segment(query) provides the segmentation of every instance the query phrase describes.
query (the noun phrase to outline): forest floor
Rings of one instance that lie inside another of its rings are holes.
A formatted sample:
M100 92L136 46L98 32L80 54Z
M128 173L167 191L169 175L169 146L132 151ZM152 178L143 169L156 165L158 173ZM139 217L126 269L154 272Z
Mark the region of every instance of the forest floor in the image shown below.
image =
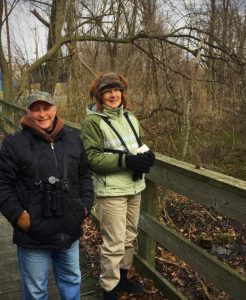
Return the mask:
M170 193L164 203L160 204L160 216L164 223L181 234L219 259L227 264L241 274L246 275L246 226L237 223L225 217L203 207L183 196L178 195L175 193ZM215 287L194 271L184 262L180 260L164 248L157 245L156 252L156 269L178 289L182 293L189 299L194 300L230 300L229 295ZM98 277L100 273L100 259L99 250L101 242L101 236L92 220L88 219L84 225L84 235L81 241L81 245L85 248L90 260L90 269L94 276ZM135 299L138 300L160 300L168 299L156 289L153 281L146 278L137 273L136 269L131 269L129 274L131 278L144 284L145 295L138 296L134 295L121 295L121 300Z

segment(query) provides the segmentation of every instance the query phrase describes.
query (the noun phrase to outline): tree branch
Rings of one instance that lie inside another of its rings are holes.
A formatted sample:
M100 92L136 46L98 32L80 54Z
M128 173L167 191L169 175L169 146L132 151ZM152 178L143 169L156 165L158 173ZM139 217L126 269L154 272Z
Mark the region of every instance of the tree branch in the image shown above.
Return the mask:
M49 28L50 24L45 20L41 17L41 16L37 11L35 8L34 10L30 12L44 25L48 28Z
M68 44L76 40L81 42L86 41L93 41L113 43L132 44L136 45L135 41L143 39L150 39L162 41L184 50L194 55L197 53L182 44L175 42L170 40L170 38L191 38L198 42L202 40L197 37L193 36L189 34L178 34L176 33L182 29L189 29L188 27L183 27L178 29L173 32L168 34L158 35L151 34L144 31L141 31L138 33L129 37L120 37L122 38L117 37L101 36L83 35L72 37L72 39L70 35L65 35L50 48L47 53L33 63L27 71L26 69L24 76L27 76L33 72L39 66L47 61L60 49L62 45ZM223 52L232 58L236 63L240 63L243 67L246 63L239 58L233 53L226 51L224 47L219 48L218 46L210 45L213 47ZM197 31L209 34L205 31L203 31L196 28ZM223 43L219 42L220 46ZM189 28L194 30L195 28ZM214 59L218 59L215 56Z

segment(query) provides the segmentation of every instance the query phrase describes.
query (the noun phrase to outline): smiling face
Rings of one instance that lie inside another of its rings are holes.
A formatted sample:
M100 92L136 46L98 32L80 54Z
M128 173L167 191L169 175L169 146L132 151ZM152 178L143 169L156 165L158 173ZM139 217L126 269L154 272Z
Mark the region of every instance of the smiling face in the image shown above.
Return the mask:
M114 109L119 107L121 105L122 101L122 93L120 89L116 88L111 88L113 89L108 90L102 94L102 100L103 104L109 107Z
M55 106L43 101L35 101L31 106L28 111L31 117L35 123L37 125L44 130L48 131L52 129L53 124L56 114L57 109L56 106Z

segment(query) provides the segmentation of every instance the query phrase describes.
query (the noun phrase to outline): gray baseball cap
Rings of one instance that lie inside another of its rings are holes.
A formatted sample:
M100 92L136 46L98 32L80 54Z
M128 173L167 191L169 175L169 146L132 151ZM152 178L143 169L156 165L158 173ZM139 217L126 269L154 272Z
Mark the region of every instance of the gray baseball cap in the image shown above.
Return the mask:
M27 100L27 104L28 110L34 102L41 101L48 103L52 105L55 105L54 101L52 97L49 93L40 91L36 91L36 92L31 93Z

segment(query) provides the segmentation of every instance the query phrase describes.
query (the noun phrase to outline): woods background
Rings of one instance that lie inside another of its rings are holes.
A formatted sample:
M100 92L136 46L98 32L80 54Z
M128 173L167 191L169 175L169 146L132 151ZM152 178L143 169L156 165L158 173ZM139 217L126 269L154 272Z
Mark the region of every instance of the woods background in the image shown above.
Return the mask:
M243 0L200 0L195 1L143 0L89 0L60 0L48 1L1 0L0 5L0 28L1 32L0 49L0 66L3 76L3 97L25 107L25 98L31 90L39 89L47 91L55 96L61 114L65 119L79 123L85 117L85 108L91 101L88 94L88 88L91 81L98 72L109 71L119 72L128 78L129 84L128 95L132 110L137 114L146 133L146 140L153 150L172 157L190 162L198 168L203 167L246 180L245 156L246 152L246 141L245 137L246 87L245 73L246 67L246 6ZM18 8L24 18L31 12L47 32L46 51L42 56L38 52L36 31L33 31L33 43L36 47L35 59L28 59L28 48L23 49L13 37L11 16Z

